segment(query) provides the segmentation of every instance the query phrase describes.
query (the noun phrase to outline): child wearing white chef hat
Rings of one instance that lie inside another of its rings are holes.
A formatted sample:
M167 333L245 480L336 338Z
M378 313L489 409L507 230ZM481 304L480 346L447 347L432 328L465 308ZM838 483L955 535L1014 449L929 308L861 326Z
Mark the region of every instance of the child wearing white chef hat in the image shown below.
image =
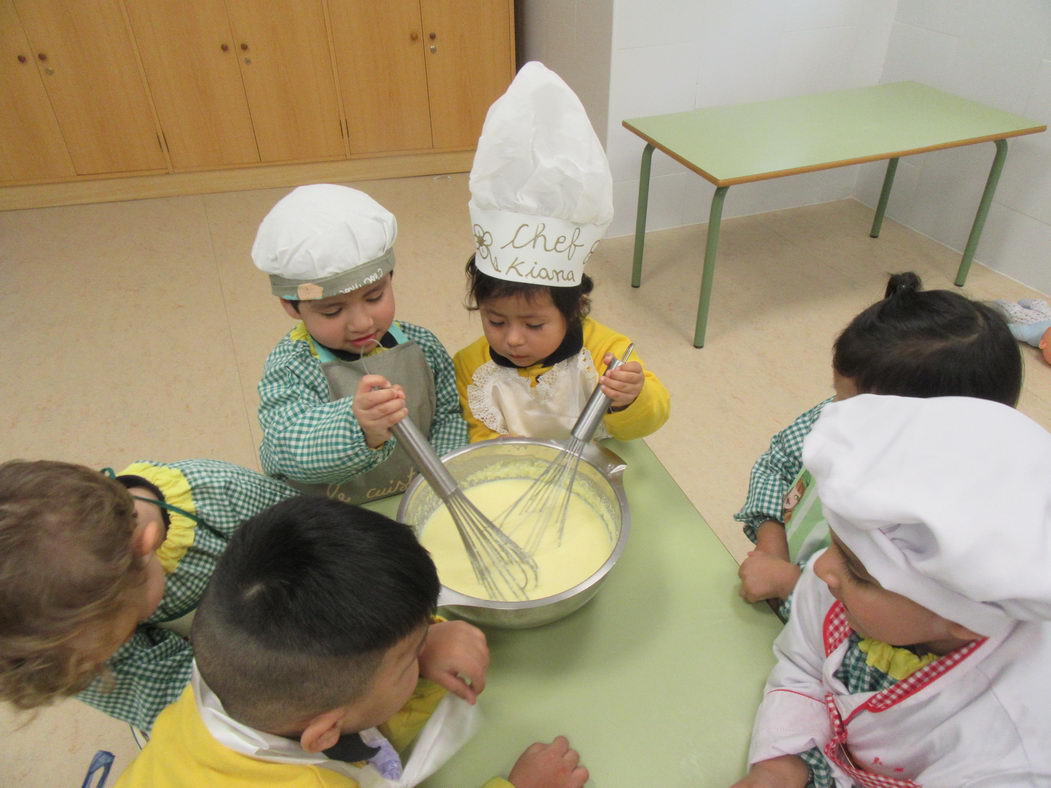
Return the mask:
M273 292L296 325L270 353L260 384L261 459L264 470L304 491L325 494L348 502L362 502L403 492L414 471L407 454L399 448L389 429L408 414L441 456L467 443L467 435L459 404L451 360L433 332L395 318L393 282L396 217L363 192L345 186L318 184L298 188L279 201L261 222L252 250L253 263L269 276Z
M1051 434L1013 408L985 400L953 397L916 399L865 394L827 406L805 443L804 461L817 483L833 536L832 546L817 556L796 587L792 616L774 646L778 658L757 716L750 753L751 770L740 786L882 786L1051 785L1051 714L1046 699L1051 691L1048 667L1051 662Z
M612 358L621 358L629 344L628 338L587 317L592 281L583 269L612 219L612 181L607 159L577 96L556 74L535 61L523 66L505 94L492 105L485 120L470 177L470 211L477 250L468 262L469 308L479 310L485 335L455 355L456 380L472 442L509 434L541 438L565 438L597 383L612 400L597 437L636 438L655 432L667 419L671 410L669 393L653 373L645 369L637 355L615 371L601 375Z

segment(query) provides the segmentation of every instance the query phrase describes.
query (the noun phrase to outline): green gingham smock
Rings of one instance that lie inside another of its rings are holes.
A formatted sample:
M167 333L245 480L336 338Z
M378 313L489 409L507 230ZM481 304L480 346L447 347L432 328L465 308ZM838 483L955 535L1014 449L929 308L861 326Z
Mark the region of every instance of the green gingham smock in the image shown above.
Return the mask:
M743 532L754 544L757 540L757 528L766 520L783 521L784 499L802 468L802 452L804 439L813 427L824 407L836 398L830 397L799 416L790 426L774 435L767 450L756 461L751 471L745 504L733 518L743 523Z
M260 397L259 418L264 432L260 452L262 468L273 476L310 484L332 484L370 470L388 458L397 442L393 438L378 449L370 449L352 411L352 396L330 401L329 384L322 370L313 339L300 321L278 344L268 357L258 389ZM414 340L421 348L434 377L436 404L429 441L439 456L467 445L467 426L462 415L452 362L447 352L432 332L419 326L399 321L398 325L409 340Z
M184 637L158 624L178 619L195 609L218 561L235 529L245 520L276 503L299 493L281 482L245 468L225 462L199 459L168 463L141 461L127 467L119 475L135 475L146 479L159 487L167 502L201 518L207 526L174 512L169 514L170 522L166 538L156 552L166 572L166 586L160 605L107 662L108 674L98 678L76 697L109 715L149 732L160 710L179 697L190 679L192 656L190 644Z

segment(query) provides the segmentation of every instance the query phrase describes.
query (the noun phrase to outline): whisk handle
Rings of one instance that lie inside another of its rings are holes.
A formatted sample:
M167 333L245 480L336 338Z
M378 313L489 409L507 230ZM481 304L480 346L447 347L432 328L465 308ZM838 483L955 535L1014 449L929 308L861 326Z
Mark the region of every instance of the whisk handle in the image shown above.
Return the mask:
M390 428L393 434L420 472L443 501L447 500L454 490L458 488L457 483L436 454L424 435L410 418L407 416Z
M603 391L600 384L596 386L588 401L577 420L571 432L572 437L586 444L591 440L609 406L611 400ZM621 359L614 358L605 370L606 374L620 366L628 359L635 348L635 344L631 342Z

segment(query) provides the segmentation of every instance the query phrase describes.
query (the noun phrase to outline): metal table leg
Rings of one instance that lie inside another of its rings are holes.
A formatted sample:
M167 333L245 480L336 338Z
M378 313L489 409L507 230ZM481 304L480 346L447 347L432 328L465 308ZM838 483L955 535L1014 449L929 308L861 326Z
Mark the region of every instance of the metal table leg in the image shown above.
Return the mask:
M640 286L648 201L651 163L654 148L652 144L647 143L642 154L641 164L635 240L631 285L636 288Z
M966 280L996 188L1007 154L1007 139L999 139L994 141L996 146L996 152L987 181L960 264L955 281L956 286L963 286Z
M716 252L718 243L723 204L729 187L725 186L716 188L711 205L707 233L701 291L698 306L693 345L698 348L703 347L704 343L715 265Z
M873 223L870 232L870 237L878 239L889 198L899 158L895 157L888 160L885 176Z

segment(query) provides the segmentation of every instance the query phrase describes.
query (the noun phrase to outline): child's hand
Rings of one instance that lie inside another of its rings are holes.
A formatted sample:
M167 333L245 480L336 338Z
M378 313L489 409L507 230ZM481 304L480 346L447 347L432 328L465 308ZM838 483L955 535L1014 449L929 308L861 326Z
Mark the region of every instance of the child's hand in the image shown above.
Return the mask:
M752 550L741 565L738 573L741 580L740 595L746 602L753 603L767 599L776 598L785 599L790 595L799 578L801 571L797 565L783 559L760 550Z
M612 400L611 407L619 409L625 408L635 400L642 390L645 380L642 365L637 361L631 361L622 365L600 377L599 382L604 393ZM610 352L604 356L603 363L607 365L612 362L614 357Z
M405 404L405 395L403 389L396 385L392 386L386 378L380 375L370 374L362 378L355 393L352 405L352 411L359 424L369 447L375 449L383 445L391 436L390 428L408 414Z
M479 629L461 620L430 624L424 648L419 657L420 675L440 685L473 705L477 697L485 688L487 671L489 664L489 652L484 633Z
M745 778L735 783L731 788L804 788L809 780L809 770L806 764L798 755L786 755L759 762L752 766Z
M516 762L509 775L509 781L517 788L579 788L585 784L589 777L588 770L579 764L580 757L578 752L570 748L568 741L564 736L557 736L550 744L538 742L526 749Z

